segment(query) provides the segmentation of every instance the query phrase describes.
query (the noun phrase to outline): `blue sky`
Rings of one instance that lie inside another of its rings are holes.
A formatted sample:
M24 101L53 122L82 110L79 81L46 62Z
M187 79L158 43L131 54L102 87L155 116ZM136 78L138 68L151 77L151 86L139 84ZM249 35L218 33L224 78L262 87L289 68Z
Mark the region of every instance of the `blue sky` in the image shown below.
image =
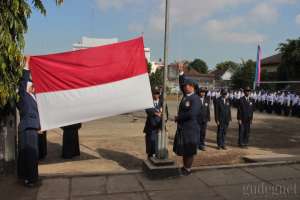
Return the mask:
M179 0L171 0L171 24L169 61L200 58L205 60L211 68L217 63L227 60L232 60L238 62L242 59L255 59L256 55L257 44L262 45L263 56L273 55L280 42L284 42L288 38L298 38L300 34L300 0ZM58 7L54 4L54 0L44 1L47 12L47 17L42 16L34 9L29 22L29 29L26 35L26 43L25 54L45 54L72 50L72 44L79 41L82 36L105 38L117 37L121 40L126 40L144 34L145 46L150 47L153 59L163 58L163 44L164 0L66 0L62 6Z

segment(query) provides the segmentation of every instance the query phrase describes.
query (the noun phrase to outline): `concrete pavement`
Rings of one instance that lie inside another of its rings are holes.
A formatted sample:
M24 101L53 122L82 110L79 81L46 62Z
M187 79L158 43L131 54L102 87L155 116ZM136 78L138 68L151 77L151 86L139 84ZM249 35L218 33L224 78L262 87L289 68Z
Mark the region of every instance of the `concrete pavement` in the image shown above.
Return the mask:
M212 200L275 199L300 199L300 164L284 164L286 165L260 166L242 167L226 169L208 169L196 171L191 175L186 177L179 177L161 180L151 180L145 177L143 173L138 173L94 176L78 176L68 177L42 178L42 185L38 188L25 188L17 181L15 177L0 177L0 183L1 199L5 200L8 199L12 200L16 199L27 200L31 200L35 199L42 200L103 200L163 200L167 199L178 200L200 200L198 199Z

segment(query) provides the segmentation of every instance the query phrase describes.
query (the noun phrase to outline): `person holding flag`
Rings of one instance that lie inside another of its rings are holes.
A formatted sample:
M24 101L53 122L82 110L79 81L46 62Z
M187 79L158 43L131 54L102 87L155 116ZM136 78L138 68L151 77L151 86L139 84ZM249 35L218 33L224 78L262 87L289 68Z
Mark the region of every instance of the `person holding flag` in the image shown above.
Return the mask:
M23 71L23 76L20 82L18 94L19 93L20 101L16 104L19 111L20 117L20 122L18 128L19 147L18 160L18 177L24 181L24 185L28 187L33 187L38 181L38 162L39 158L38 139L38 132L40 132L40 123L39 116L35 94L35 88L30 79L29 64L30 57L27 57L25 67Z

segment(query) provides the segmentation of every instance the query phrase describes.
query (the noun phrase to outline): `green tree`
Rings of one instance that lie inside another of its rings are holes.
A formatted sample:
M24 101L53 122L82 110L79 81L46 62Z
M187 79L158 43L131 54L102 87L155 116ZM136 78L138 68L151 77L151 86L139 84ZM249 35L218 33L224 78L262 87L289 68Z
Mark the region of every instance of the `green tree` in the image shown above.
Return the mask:
M12 106L17 98L17 94L16 89L18 85L22 72L24 61L23 51L25 44L24 35L27 31L28 27L27 21L30 17L32 8L37 9L41 14L46 15L46 10L41 0L32 0L30 4L28 0L2 0L0 3L0 69L0 111L6 113ZM61 4L64 0L55 0L56 4Z
M235 70L238 69L239 65L239 64L232 61L226 61L224 62L218 63L215 68L219 70L223 70L225 71L231 68L231 69Z
M190 63L188 67L189 67L190 70L191 68L195 70L200 73L207 74L208 72L208 67L206 63L206 62L201 59L196 59Z
M291 81L300 80L300 37L297 39L289 39L284 43L280 43L278 49L282 55L281 63L279 67L278 68L278 79L282 81Z
M240 67L238 67L233 75L232 80L233 87L236 89L241 88L243 88L247 86L251 87L253 85L255 73L256 66L256 62L252 60L248 60L246 61L242 61L242 63Z
M151 73L152 66L151 63L148 63L148 71L151 87L152 88L158 87L159 88L163 86L163 75L164 71L163 68L161 68L157 69L154 73Z

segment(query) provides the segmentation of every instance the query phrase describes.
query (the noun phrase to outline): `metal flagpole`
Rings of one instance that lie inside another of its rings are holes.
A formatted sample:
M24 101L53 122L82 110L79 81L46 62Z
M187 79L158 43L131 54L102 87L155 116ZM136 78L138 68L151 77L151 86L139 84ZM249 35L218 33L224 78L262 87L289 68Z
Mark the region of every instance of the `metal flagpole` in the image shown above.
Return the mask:
M163 85L163 103L162 122L162 137L161 137L158 139L162 141L157 142L160 144L158 151L158 158L161 159L168 159L167 137L166 128L166 95L167 84L168 64L168 54L169 26L169 0L166 0L165 11L165 26L164 45L164 66Z

